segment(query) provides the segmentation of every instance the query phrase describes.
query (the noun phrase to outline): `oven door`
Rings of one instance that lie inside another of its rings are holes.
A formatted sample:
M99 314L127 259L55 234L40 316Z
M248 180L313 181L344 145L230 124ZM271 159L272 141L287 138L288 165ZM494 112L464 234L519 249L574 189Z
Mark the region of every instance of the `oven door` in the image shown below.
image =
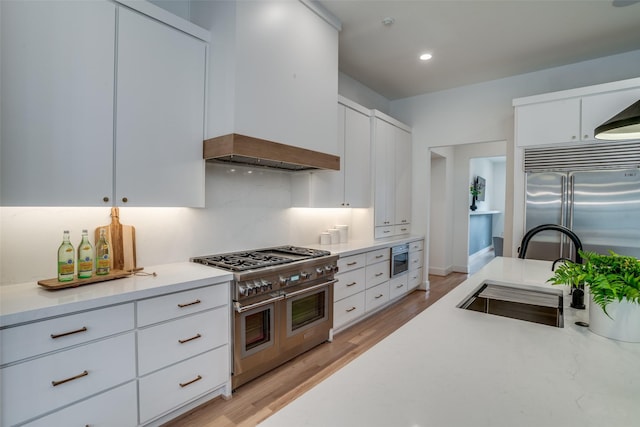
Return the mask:
M234 318L234 349L233 354L234 364L232 384L234 388L267 371L275 366L274 360L278 359L278 324L280 320L279 312L280 302L285 296L279 296L262 302L243 307L236 306Z
M402 245L391 248L391 277L396 276L408 271L409 263L408 245Z
M284 320L282 324L281 347L286 354L294 352L298 354L330 339L330 331L333 325L333 286L336 280L330 280L321 283L287 290L285 299L282 303Z

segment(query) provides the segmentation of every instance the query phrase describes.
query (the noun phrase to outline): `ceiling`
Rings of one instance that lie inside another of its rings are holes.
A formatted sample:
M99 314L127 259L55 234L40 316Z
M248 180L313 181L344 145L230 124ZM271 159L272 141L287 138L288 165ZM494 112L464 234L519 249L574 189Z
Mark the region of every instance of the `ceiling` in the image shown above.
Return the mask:
M640 49L640 1L610 0L443 0L320 0L321 4L342 22L342 30L339 37L339 69L344 73L391 100L507 77L634 50ZM434 56L430 61L418 61L418 54L429 52ZM382 22L384 18L393 18L393 24L385 26Z

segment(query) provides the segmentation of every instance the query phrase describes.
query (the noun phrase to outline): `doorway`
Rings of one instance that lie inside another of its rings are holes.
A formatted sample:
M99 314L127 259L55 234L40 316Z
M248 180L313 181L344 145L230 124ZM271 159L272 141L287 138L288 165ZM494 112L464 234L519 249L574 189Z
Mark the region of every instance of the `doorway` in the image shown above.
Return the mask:
M429 274L446 275L451 272L472 273L494 258L495 251L493 237L497 237L497 243L503 238L504 228L506 164L506 141L496 141L430 148L429 254ZM484 241L480 248L472 247L470 243L470 234L474 227L470 224L472 216L491 216L490 221L484 220L485 224L491 223L488 242L486 229L489 225L485 225ZM471 182L477 176L484 177L487 187L484 201L476 202L478 207L475 214L471 215L472 197L470 191Z

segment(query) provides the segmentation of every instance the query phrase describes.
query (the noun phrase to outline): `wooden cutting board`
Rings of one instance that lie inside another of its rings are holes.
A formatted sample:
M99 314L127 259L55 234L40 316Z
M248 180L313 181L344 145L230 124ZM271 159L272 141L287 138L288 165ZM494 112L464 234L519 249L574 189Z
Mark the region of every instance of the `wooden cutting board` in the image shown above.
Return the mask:
M136 255L135 230L134 226L121 224L119 218L119 207L111 207L111 222L109 225L96 228L95 233L95 242L99 241L100 233L100 229L106 229L106 237L111 246L111 269L129 271L136 268Z

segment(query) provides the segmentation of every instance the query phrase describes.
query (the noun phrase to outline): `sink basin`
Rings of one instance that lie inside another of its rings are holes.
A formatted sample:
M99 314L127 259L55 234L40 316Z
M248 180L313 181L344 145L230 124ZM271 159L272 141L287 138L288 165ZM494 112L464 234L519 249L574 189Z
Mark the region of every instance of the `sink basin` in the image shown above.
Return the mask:
M463 300L457 307L464 309L552 326L563 327L563 300L562 289L546 289L528 288L520 286L512 286L508 284L490 281L484 281L481 286Z

